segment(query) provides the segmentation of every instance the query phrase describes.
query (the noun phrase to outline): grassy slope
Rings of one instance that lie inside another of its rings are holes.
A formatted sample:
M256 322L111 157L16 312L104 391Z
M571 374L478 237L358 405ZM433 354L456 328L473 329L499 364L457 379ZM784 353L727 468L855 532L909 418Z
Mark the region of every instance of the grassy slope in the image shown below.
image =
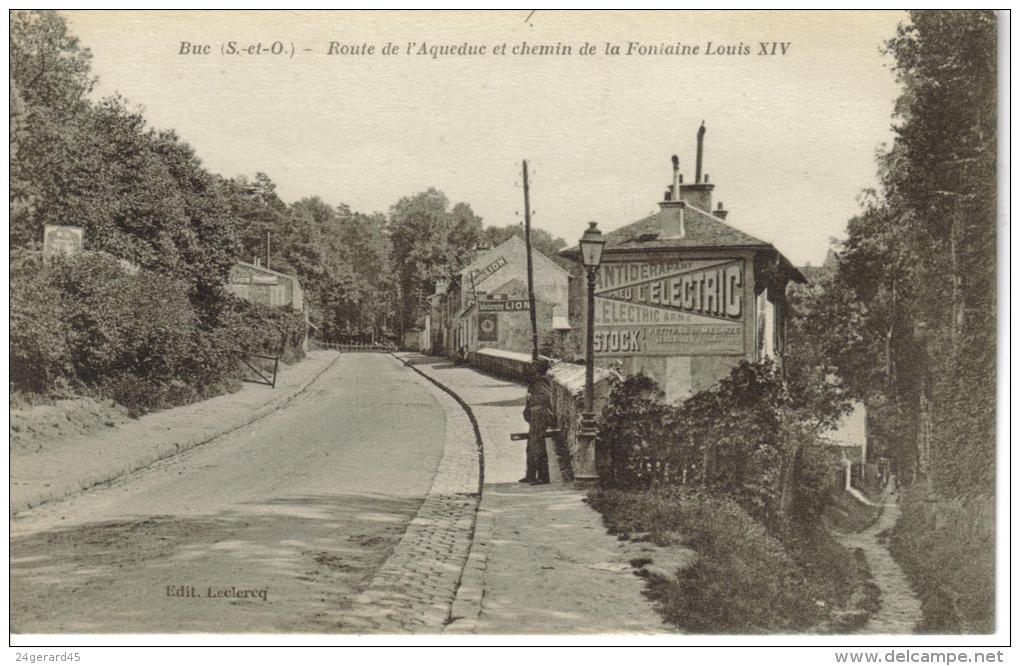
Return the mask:
M699 554L697 561L671 578L649 576L647 595L654 599L664 617L684 631L699 633L845 632L866 618L865 611L875 600L865 592L868 575L866 566L860 557L839 545L825 530L802 530L780 541L730 500L679 492L594 491L589 502L602 514L611 532L626 534L645 531L658 546L681 543ZM843 613L850 606L857 612Z
M904 490L901 497L903 515L890 535L891 553L907 574L922 601L923 623L919 628L923 633L994 633L995 544L994 497L982 496L959 501L931 500L923 486L917 485Z

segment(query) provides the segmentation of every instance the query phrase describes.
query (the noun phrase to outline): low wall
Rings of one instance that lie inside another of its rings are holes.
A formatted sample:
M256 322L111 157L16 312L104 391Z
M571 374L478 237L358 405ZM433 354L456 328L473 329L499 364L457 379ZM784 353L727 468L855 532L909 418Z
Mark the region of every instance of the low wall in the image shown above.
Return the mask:
M596 474L594 449L582 445L578 436L584 405L585 366L546 358L551 364L548 374L553 384L553 407L556 417L555 427L561 431L555 441L564 480L571 481L577 478L594 478ZM531 355L495 349L482 349L469 354L469 361L473 366L506 379L526 383L530 380ZM599 415L607 402L611 390L620 377L616 372L596 367L593 399L595 415Z
M569 481L579 478L596 478L595 455L593 448L583 446L578 437L584 403L585 366L563 362L557 362L550 368L549 373L553 386L553 408L556 415L556 426L561 431L557 441L557 451L563 464L563 476ZM596 367L593 397L595 415L599 415L607 402L612 388L619 379L619 374Z
M531 365L532 359L531 355L497 349L487 348L469 353L468 361L473 366L500 377L513 381L528 382L530 378ZM551 359L545 358L551 363L555 362Z

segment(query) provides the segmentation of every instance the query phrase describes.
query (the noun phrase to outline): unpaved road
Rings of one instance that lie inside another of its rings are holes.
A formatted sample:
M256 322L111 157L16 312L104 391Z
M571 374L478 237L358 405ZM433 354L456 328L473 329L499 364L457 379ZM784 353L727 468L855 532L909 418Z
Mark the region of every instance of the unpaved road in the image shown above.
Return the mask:
M385 560L429 490L443 451L446 422L444 413L421 378L387 354L347 354L287 407L252 425L102 487L19 515L11 523L11 629L13 633L155 632L335 632L346 607Z
M841 536L840 541L850 549L861 549L865 556L874 582L880 589L880 606L878 611L870 617L868 623L855 633L861 634L878 634L901 635L914 633L916 627L923 618L920 601L912 589L908 577L889 552L886 540L881 536L895 526L901 515L898 496L887 493L883 495L883 510L876 522L862 531Z

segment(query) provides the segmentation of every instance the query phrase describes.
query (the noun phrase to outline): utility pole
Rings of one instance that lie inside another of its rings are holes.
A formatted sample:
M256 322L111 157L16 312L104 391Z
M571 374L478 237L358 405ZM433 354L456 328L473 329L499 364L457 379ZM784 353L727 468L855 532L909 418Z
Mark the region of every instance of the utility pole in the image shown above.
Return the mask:
M532 362L537 364L539 357L539 349L534 288L530 215L530 205L527 160L522 160L525 219L525 233L529 308L532 336Z
M266 243L266 268L271 269L270 261L271 255L270 243L271 241L271 232L267 230Z

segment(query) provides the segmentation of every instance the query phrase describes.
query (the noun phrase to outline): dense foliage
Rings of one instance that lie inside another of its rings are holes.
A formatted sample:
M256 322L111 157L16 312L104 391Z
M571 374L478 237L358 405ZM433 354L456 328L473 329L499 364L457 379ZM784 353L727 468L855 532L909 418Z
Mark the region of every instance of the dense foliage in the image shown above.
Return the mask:
M188 300L185 282L159 272L134 269L103 251L55 260L51 266L43 266L38 253L19 253L11 282L12 328L11 359L11 387L28 392L51 391L58 388L89 391L112 398L137 413L184 403L219 392L238 379L238 352L272 351L293 358L300 356L304 327L300 314L225 297L211 325L199 325L197 312Z
M598 442L611 455L606 483L625 488L660 486L698 487L735 500L753 517L771 526L780 527L792 514L790 507L796 507L800 517L818 517L835 482L839 462L812 449L823 449L812 437L816 430L801 421L790 406L791 402L785 383L773 362L751 363L742 360L719 384L692 396L679 405L665 404L654 381L641 374L626 378L615 387L602 416Z
M653 575L648 582L648 595L655 601L664 617L683 631L693 633L787 633L809 631L832 631L843 634L864 614L832 612L852 606L853 595L863 588L867 572L855 556L821 530L780 540L732 499L704 492L696 488L660 488L650 492L601 489L590 496L590 504L602 514L611 531L625 536L640 533L659 546L686 547L694 551L693 562L669 575Z
M880 158L881 191L864 193L862 212L848 223L846 240L836 245L836 258L813 292L800 294L800 303L813 322L804 322L823 364L838 375L842 388L868 404L872 427L880 440L882 453L896 460L901 478L930 477L940 492L957 495L985 492L994 485L996 207L996 18L987 11L916 11L887 44L905 91L897 104L896 140Z
M863 194L861 212L847 224L847 238L835 246L835 256L814 288L797 293L801 330L790 341L805 340L798 380L830 376L830 387L867 403L870 446L876 455L892 458L901 481L924 486L905 495L904 519L896 531L897 555L925 595L928 626L963 630L991 630L994 550L987 545L994 528L984 523L981 538L932 540L932 529L948 537L943 525L991 520L995 484L996 332L997 20L993 11L962 11L914 11L886 46L904 90L895 111L895 141L879 156L880 190Z

